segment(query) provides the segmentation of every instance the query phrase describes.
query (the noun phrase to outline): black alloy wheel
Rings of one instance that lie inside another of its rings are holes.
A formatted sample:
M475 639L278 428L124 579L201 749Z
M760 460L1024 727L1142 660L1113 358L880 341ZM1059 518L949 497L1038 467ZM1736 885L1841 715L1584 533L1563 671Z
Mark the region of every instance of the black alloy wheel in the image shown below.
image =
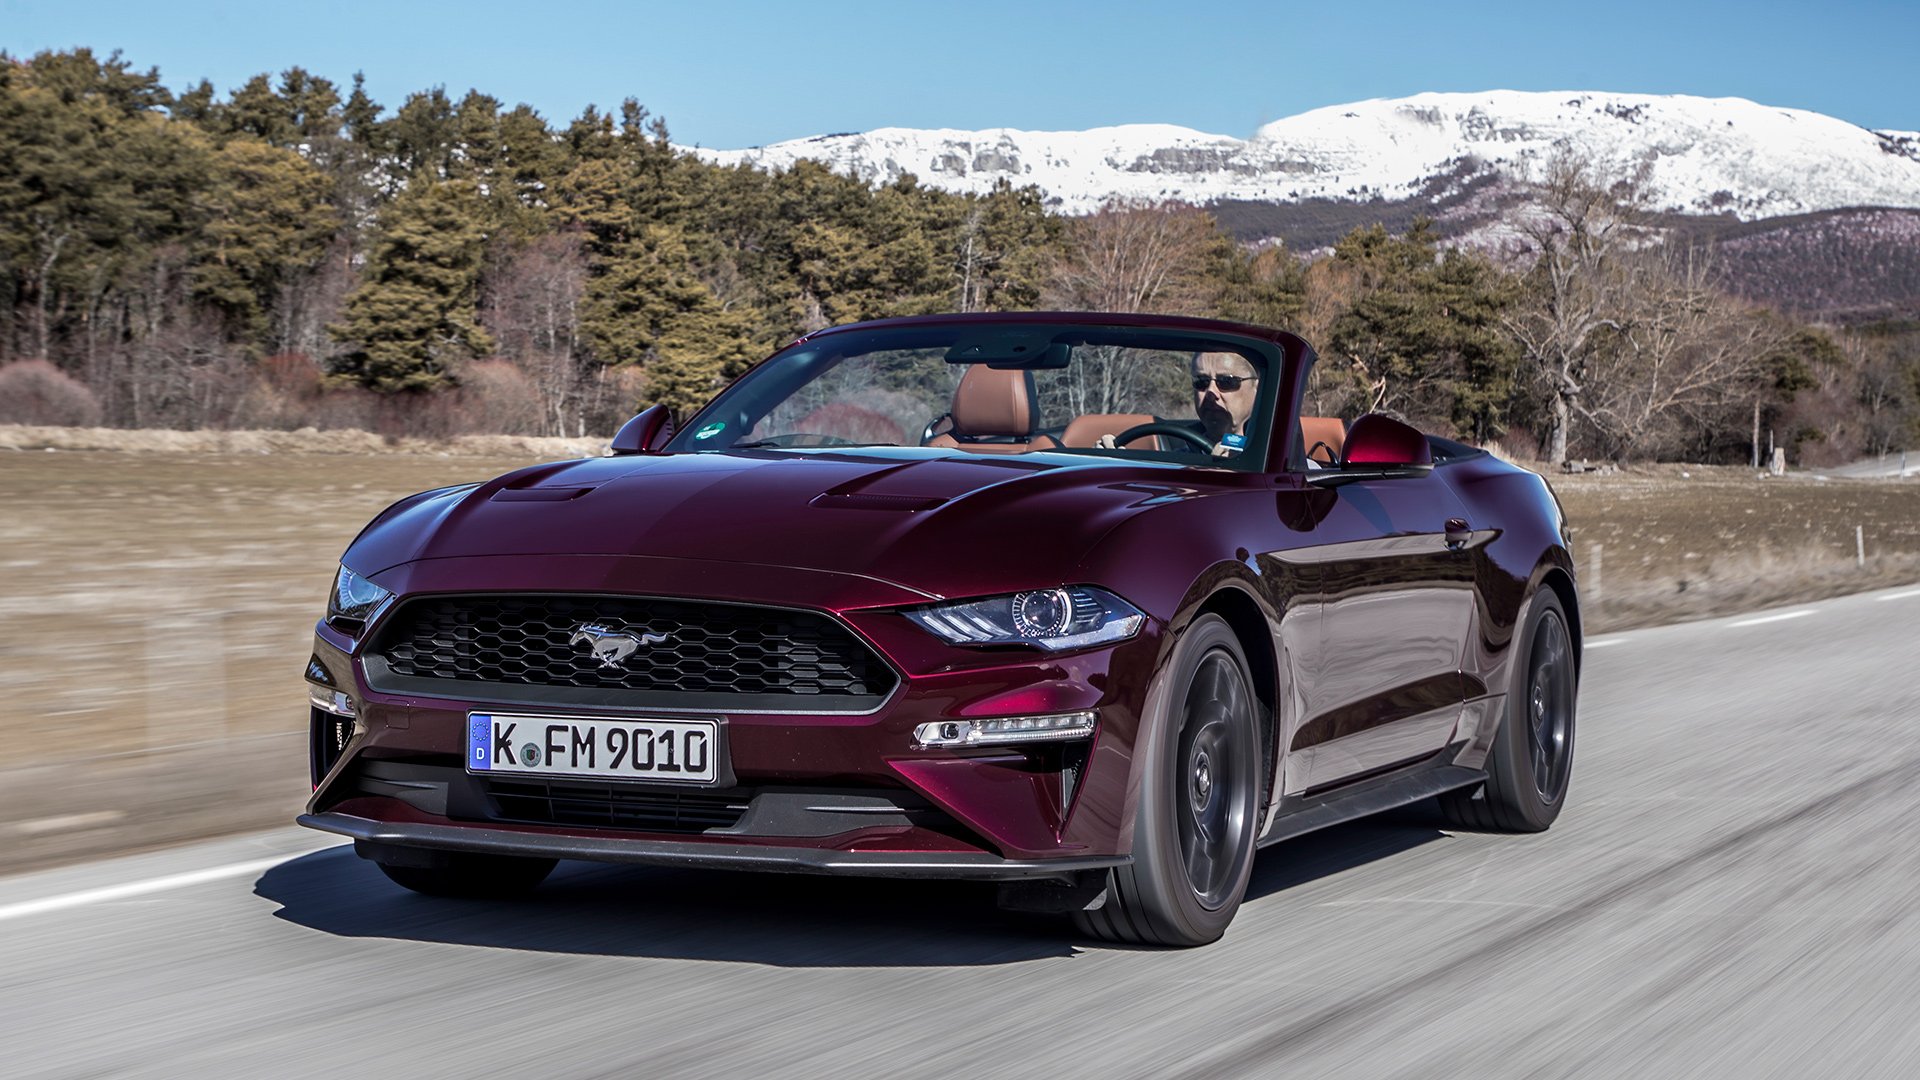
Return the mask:
M1552 589L1542 588L1530 603L1525 626L1514 641L1526 643L1524 653L1516 655L1512 687L1508 693L1504 717L1487 760L1488 779L1481 787L1443 795L1440 806L1451 823L1464 828L1509 832L1539 832L1551 826L1563 806L1570 783L1575 737L1578 677L1570 627L1563 606Z
M1547 612L1536 628L1530 660L1527 712L1531 772L1536 794L1545 802L1556 803L1563 797L1570 777L1574 694L1574 679L1570 640L1564 621L1557 611Z
M1178 758L1185 789L1176 813L1183 867L1199 904L1212 911L1222 907L1242 868L1236 861L1249 856L1240 841L1250 815L1256 812L1248 785L1235 782L1230 762L1251 758L1258 752L1251 725L1251 693L1233 655L1220 648L1205 655L1187 694Z
M1264 776L1259 723L1262 706L1254 692L1242 649L1230 626L1220 617L1206 614L1188 626L1167 669L1155 714L1143 727L1136 753L1142 760L1142 785L1135 813L1132 865L1112 870L1103 906L1074 914L1082 932L1110 941L1165 946L1195 946L1219 939L1239 908L1251 875Z

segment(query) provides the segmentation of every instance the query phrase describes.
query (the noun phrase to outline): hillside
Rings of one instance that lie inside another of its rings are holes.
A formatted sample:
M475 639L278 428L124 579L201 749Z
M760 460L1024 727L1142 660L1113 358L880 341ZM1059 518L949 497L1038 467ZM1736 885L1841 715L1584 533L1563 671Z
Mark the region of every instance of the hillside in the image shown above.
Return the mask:
M980 193L1003 182L1039 187L1050 207L1066 213L1087 213L1113 197L1207 205L1228 232L1246 243L1277 239L1296 251L1324 250L1352 229L1380 222L1399 232L1418 218L1433 218L1442 236L1485 245L1483 228L1507 215L1553 156L1570 150L1592 161L1606 175L1641 177L1663 226L1686 238L1719 242L1729 286L1743 296L1804 315L1850 321L1920 314L1920 133L1868 130L1819 113L1765 106L1741 99L1581 92L1535 93L1495 91L1472 94L1428 94L1325 108L1270 123L1245 140L1166 125L1131 125L1080 132L974 131L891 129L816 137L745 150L694 150L706 161L781 169L807 158L876 185L910 174L941 190Z
M1002 180L1041 187L1053 207L1085 213L1113 196L1207 204L1225 201L1286 204L1442 198L1483 177L1524 180L1564 147L1574 149L1621 176L1647 162L1658 208L1683 214L1728 213L1742 220L1870 205L1920 208L1920 136L1905 132L1877 133L1819 113L1766 106L1742 99L1587 92L1488 91L1374 100L1320 109L1266 124L1247 140L1166 125L1132 125L1073 132L917 130L896 128L802 139L742 150L696 150L705 160L779 168L810 158L875 184L910 173L943 190L983 192Z

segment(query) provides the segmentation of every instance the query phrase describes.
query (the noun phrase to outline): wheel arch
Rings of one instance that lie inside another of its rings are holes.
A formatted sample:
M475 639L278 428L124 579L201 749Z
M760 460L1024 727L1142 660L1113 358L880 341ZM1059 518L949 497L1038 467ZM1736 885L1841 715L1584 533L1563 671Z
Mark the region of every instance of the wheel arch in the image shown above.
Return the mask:
M1583 665L1584 629L1577 590L1570 572L1563 566L1553 563L1545 563L1537 573L1533 593L1537 594L1538 589L1550 589L1558 599L1567 617L1570 632L1573 639L1575 671L1580 671Z
M1278 784L1279 754L1280 663L1267 611L1249 592L1227 583L1207 597L1194 612L1194 617L1210 613L1221 617L1233 632L1247 660L1256 698L1261 705L1259 723L1264 771L1265 803L1272 804Z

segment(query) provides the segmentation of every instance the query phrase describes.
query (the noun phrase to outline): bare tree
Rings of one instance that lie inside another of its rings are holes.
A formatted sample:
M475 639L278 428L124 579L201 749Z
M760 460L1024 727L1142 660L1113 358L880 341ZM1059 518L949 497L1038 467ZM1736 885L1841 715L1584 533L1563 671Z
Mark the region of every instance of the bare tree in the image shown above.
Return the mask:
M1624 257L1620 262L1617 320L1598 339L1588 358L1581 393L1568 402L1618 456L1639 456L1673 443L1681 434L1675 426L1717 430L1734 426L1733 416L1754 401L1768 372L1769 359L1784 344L1783 326L1721 292L1712 251L1689 248L1666 248Z
M1059 309L1123 312L1201 313L1209 306L1208 261L1227 242L1208 213L1180 203L1154 204L1117 199L1072 224L1063 253L1049 275L1042 302Z
M1604 184L1589 161L1564 152L1549 163L1534 206L1522 215L1517 226L1526 247L1522 257L1532 258L1529 295L1504 322L1522 346L1527 363L1549 401L1548 460L1556 465L1566 460L1571 423L1587 390L1587 369L1598 339L1606 330L1621 331L1627 280L1620 263L1637 235L1645 204L1644 188L1638 181Z
M1201 314L1210 311L1217 289L1208 272L1211 264L1228 242L1208 213L1184 204L1115 200L1070 226L1064 250L1051 267L1041 299L1043 306L1059 310ZM1076 413L1132 412L1161 397L1168 371L1185 374L1184 363L1169 366L1166 357L1134 349L1100 348L1086 350L1079 364L1041 379L1043 397L1059 396Z
M543 405L543 426L549 435L568 435L569 419L577 433L584 433L583 398L591 391L589 374L582 370L578 347L578 308L586 280L586 262L578 234L558 233L544 236L509 254L488 278L482 319L498 340L500 354L527 374Z

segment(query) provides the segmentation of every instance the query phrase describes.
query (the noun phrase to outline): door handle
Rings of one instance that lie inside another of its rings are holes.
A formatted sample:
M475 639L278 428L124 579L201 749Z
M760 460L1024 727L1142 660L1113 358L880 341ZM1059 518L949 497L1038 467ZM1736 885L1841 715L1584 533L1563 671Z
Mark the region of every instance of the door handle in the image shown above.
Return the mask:
M1455 517L1447 520L1445 524L1445 541L1447 549L1451 551L1459 551L1464 550L1472 538L1472 531L1468 522L1462 518Z

